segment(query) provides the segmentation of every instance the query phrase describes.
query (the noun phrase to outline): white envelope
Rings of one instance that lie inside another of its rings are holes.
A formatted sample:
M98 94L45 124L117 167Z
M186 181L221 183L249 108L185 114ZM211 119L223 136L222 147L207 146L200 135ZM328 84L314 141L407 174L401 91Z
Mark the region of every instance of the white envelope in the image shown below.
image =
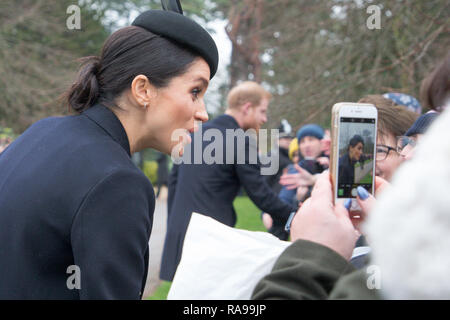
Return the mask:
M186 233L181 260L175 275L167 299L192 300L208 300L212 299L223 300L229 300L250 299L254 288L261 278L269 273L278 257L291 242L283 241L266 232L256 232L232 228L221 223L216 220L201 214L193 213Z

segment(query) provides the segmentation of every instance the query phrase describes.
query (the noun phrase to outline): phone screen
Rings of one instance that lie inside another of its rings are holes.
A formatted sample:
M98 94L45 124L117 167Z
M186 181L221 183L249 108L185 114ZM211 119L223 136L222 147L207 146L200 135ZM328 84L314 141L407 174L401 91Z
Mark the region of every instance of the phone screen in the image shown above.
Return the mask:
M357 194L355 189L360 185L371 193L373 181L373 170L375 163L374 152L376 132L376 122L374 118L363 118L341 117L339 128L339 156L337 170L337 198L355 198Z

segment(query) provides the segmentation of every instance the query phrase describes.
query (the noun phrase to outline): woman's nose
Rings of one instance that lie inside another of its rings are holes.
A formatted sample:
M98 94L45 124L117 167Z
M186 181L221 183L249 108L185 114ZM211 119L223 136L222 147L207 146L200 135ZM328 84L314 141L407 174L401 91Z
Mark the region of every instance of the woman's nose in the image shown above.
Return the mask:
M201 107L195 112L194 117L196 121L200 121L204 122L208 121L209 117L207 112L205 106L204 102L203 102Z
M208 121L209 117L206 111L207 110L202 110L204 111L197 111L194 116L195 120L198 121L204 122Z

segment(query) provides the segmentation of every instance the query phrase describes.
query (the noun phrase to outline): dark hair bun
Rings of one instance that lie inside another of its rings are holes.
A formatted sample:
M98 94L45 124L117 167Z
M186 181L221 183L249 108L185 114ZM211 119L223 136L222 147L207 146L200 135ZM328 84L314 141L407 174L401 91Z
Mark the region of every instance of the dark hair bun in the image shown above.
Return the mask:
M89 56L81 59L82 65L78 74L77 78L75 82L72 86L68 95L68 101L73 110L77 112L81 112L86 109L93 105L97 99L99 95L99 86L97 77L100 67L100 61L99 57L95 56Z

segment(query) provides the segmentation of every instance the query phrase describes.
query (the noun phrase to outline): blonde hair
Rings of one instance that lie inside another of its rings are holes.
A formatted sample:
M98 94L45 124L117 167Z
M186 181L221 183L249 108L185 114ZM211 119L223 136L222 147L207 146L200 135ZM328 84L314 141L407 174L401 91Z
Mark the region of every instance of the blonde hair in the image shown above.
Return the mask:
M289 158L292 162L294 155L294 153L298 151L299 150L298 139L296 138L294 138L291 142L289 146L288 153Z
M228 109L236 109L246 103L250 102L252 107L258 106L263 98L270 100L272 97L271 93L266 90L259 84L255 82L251 81L245 81L236 86L232 88L228 94L227 99Z

